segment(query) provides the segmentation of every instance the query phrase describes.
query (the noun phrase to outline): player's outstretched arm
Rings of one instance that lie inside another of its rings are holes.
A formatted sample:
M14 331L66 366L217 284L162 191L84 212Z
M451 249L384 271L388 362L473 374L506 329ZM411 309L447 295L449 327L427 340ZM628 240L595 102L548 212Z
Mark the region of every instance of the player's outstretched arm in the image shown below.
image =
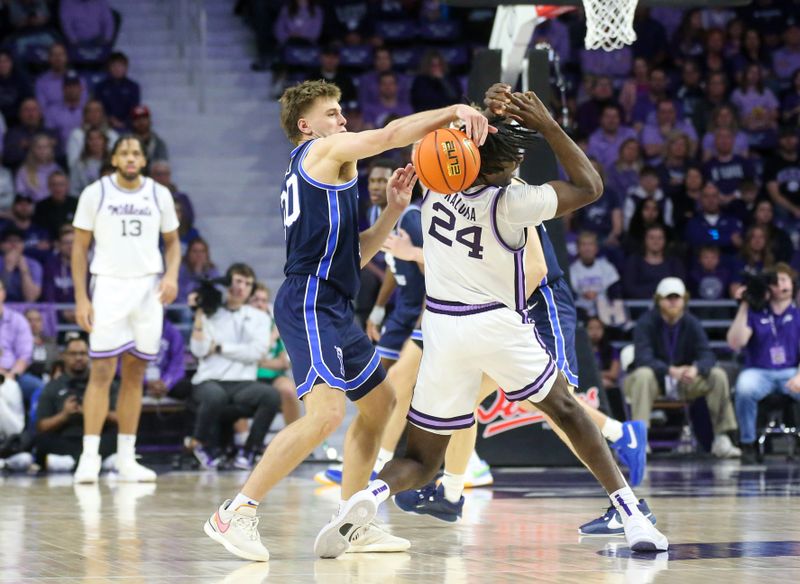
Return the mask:
M71 261L71 265L76 307L76 322L86 332L92 332L93 312L87 289L88 255L93 235L91 231L76 228Z
M556 217L566 215L599 199L603 191L602 180L586 155L581 149L562 129L552 117L549 111L535 94L529 91L524 94L508 94L509 103L505 104L505 112L507 116L517 121L525 127L540 132L553 150L558 160L564 168L572 182L553 181L547 182L555 189L558 199Z
M327 137L320 145L315 147L317 157L329 157L341 163L351 162L377 155L391 149L405 147L421 139L431 131L459 120L464 124L466 135L477 144L482 145L488 133L496 130L489 126L487 118L480 112L467 105L459 104L444 108L422 112L396 119L380 129L359 132L335 134Z
M387 184L387 206L374 225L360 234L361 260L361 268L365 267L379 250L396 223L400 215L410 202L413 188L417 178L414 168L410 163L403 168L396 169Z

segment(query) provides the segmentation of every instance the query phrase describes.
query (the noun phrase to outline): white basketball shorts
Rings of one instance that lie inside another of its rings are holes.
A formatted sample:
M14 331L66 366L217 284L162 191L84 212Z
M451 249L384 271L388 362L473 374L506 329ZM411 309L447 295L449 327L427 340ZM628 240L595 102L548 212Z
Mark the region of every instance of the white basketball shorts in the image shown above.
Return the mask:
M422 324L424 347L421 365L408 416L409 422L428 431L439 434L450 434L455 430L471 427L475 423L474 414L484 372L498 383L510 401L530 400L535 403L544 399L554 384L558 371L556 364L537 336L533 325L523 323L520 314L502 305L496 304L468 307L454 303L452 308L461 315L432 312L430 307L425 311Z
M90 357L95 358L113 357L129 352L143 360L155 360L159 351L163 324L163 306L158 297L159 276L151 275L134 278L118 278L110 276L98 275L92 279L92 305L94 314L93 329L90 335Z

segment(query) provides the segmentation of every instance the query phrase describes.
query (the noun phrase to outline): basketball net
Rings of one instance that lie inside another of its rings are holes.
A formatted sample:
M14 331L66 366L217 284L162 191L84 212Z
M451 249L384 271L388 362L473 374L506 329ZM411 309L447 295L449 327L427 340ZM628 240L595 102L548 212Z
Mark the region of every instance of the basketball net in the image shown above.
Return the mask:
M608 51L619 49L634 42L637 37L633 28L634 13L639 0L582 0L585 14L587 31L585 38L585 48L590 50L595 49L602 49ZM537 15L544 19L554 18L575 8L566 6L538 5L536 9Z

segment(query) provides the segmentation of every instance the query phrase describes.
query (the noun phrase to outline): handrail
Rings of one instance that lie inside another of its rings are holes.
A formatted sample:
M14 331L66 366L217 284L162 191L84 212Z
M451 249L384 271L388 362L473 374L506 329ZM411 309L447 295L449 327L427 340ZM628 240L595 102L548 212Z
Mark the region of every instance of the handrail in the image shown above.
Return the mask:
M174 0L167 3L169 8L168 22L175 35L179 58L188 77L189 82L195 89L195 95L200 113L205 113L206 105L207 36L207 13L204 0Z

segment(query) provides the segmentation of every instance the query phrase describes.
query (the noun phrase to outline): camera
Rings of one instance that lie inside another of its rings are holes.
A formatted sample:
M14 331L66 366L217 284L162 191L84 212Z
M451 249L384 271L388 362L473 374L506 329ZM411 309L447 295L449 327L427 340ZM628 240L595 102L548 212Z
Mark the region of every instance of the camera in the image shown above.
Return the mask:
M746 288L742 295L742 300L746 302L751 309L758 312L764 309L768 304L770 297L769 285L774 285L777 281L777 275L774 273L760 274L755 275L749 274L744 275L743 283Z
M195 290L196 296L196 301L193 310L201 309L206 316L212 316L219 308L222 304L222 292L216 287L219 285L229 285L228 278L215 278L213 279L205 278L200 281L198 286Z

